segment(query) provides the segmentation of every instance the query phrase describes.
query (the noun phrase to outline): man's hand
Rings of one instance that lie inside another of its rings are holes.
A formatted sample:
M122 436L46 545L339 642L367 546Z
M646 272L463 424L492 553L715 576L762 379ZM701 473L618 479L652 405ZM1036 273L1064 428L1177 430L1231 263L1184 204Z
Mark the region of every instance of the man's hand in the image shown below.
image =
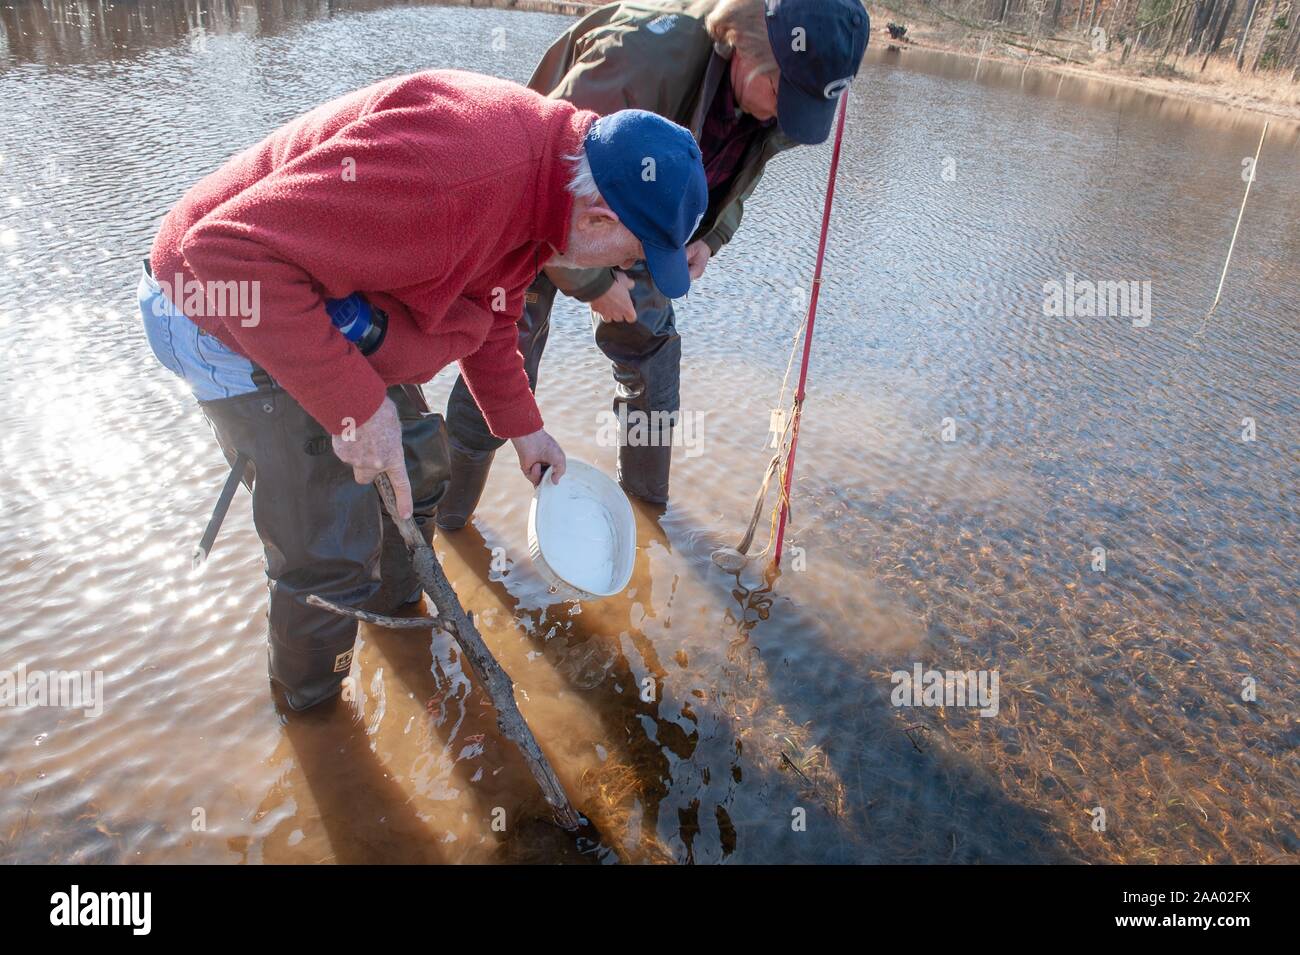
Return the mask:
M589 303L592 310L603 322L636 322L636 313L629 293L635 282L624 273L614 269L614 282L606 292Z
M688 270L692 281L701 278L705 272L712 253L707 243L702 240L697 240L689 245L686 250L687 256Z
M566 459L563 451L551 436L545 430L539 430L528 435L511 439L517 453L521 470L534 486L539 485L546 467L550 465L553 484L558 482L560 477L565 473Z
M399 519L405 520L413 515L412 491L405 465L400 421L397 410L392 400L386 397L376 413L365 423L356 427L349 438L334 435L332 442L334 451L339 459L353 468L355 481L360 484L369 484L381 473L387 474L394 490Z

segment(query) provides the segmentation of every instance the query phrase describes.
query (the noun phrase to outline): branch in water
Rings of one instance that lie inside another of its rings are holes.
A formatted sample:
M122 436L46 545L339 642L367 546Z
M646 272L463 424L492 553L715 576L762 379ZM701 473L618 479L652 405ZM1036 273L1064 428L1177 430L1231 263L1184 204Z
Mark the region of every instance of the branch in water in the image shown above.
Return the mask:
M442 631L449 630L440 618L424 617L398 618L350 607L343 606L313 594L307 596L306 602L314 606L345 617L350 617L363 622L394 629L434 629Z

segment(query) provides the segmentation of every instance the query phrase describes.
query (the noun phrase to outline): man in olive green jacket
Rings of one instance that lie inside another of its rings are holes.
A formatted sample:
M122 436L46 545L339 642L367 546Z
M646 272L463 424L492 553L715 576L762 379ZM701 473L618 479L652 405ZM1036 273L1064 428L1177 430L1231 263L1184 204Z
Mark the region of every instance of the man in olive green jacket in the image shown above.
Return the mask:
M745 203L771 157L800 143L815 144L827 139L838 98L857 73L869 36L869 20L860 0L664 0L609 4L587 14L549 48L529 81L530 88L602 114L630 108L647 109L688 128L699 142L709 183L709 204L687 249L692 279L698 278L739 227ZM520 349L534 389L556 289L591 305L597 345L611 360L616 385L613 411L621 424L617 474L625 492L653 504L667 503L673 422L678 410L681 349L671 302L655 287L642 262L631 269L546 270L529 290L520 324ZM490 433L463 380L457 381L449 398L447 420L452 449L452 484L439 506L438 525L449 530L463 526L479 502L493 453L504 442Z

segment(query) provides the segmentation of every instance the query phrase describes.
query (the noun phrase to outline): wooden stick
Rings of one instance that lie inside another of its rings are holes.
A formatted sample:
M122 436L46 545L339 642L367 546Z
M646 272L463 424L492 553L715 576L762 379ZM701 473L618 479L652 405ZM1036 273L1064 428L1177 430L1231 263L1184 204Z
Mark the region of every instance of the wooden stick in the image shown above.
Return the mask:
M307 596L306 601L310 605L327 610L338 615L348 617L371 624L393 629L435 629L450 633L440 618L422 617L398 618L373 612L341 605L312 594Z
M514 697L512 680L491 654L469 615L464 610L435 556L432 548L424 539L413 518L399 519L393 487L387 476L382 473L374 482L379 494L410 551L416 576L438 610L439 622L456 640L480 685L486 689L497 710L497 725L502 735L517 745L555 814L556 822L567 831L577 829L581 822L554 771L519 710Z

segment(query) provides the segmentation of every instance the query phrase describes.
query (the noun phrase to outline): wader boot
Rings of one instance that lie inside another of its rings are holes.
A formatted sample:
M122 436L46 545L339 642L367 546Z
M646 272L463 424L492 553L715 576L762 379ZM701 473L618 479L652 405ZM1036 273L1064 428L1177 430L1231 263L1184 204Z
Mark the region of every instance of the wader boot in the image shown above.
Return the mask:
M662 430L667 436L667 442L659 446L631 446L620 443L617 462L617 479L619 484L628 495L652 505L666 505L669 498L669 479L671 464L671 425Z
M250 459L246 480L252 495L254 523L265 549L269 596L268 629L269 677L283 688L288 705L299 711L336 696L351 668L357 622L306 604L310 593L346 606L374 609L383 601L406 601L416 587L406 554L395 528L388 521L374 486L357 484L350 469L334 455L330 435L286 392L268 380L252 393L200 403L228 460L241 451ZM396 387L387 390L399 411L417 522L431 534L437 502L449 479L446 438L439 415L422 416L415 389ZM382 573L393 577L385 597Z
M451 451L451 483L438 508L437 527L447 531L457 530L465 526L480 501L495 452L506 442L492 434L462 377L458 377L448 398L446 419ZM518 345L531 388L535 391L540 361L548 338L550 315L557 289L545 275L540 275L526 293L524 310L518 323Z
M482 496L496 451L471 451L452 444L450 453L451 479L447 492L439 502L436 518L437 526L447 532L462 529L474 512Z
M595 342L612 362L616 387L613 411L619 422L617 475L620 486L629 495L652 505L665 505L668 501L674 424L679 413L681 340L676 330L672 302L657 289L642 265L628 272L635 282L631 294L637 313L636 323L594 323Z

